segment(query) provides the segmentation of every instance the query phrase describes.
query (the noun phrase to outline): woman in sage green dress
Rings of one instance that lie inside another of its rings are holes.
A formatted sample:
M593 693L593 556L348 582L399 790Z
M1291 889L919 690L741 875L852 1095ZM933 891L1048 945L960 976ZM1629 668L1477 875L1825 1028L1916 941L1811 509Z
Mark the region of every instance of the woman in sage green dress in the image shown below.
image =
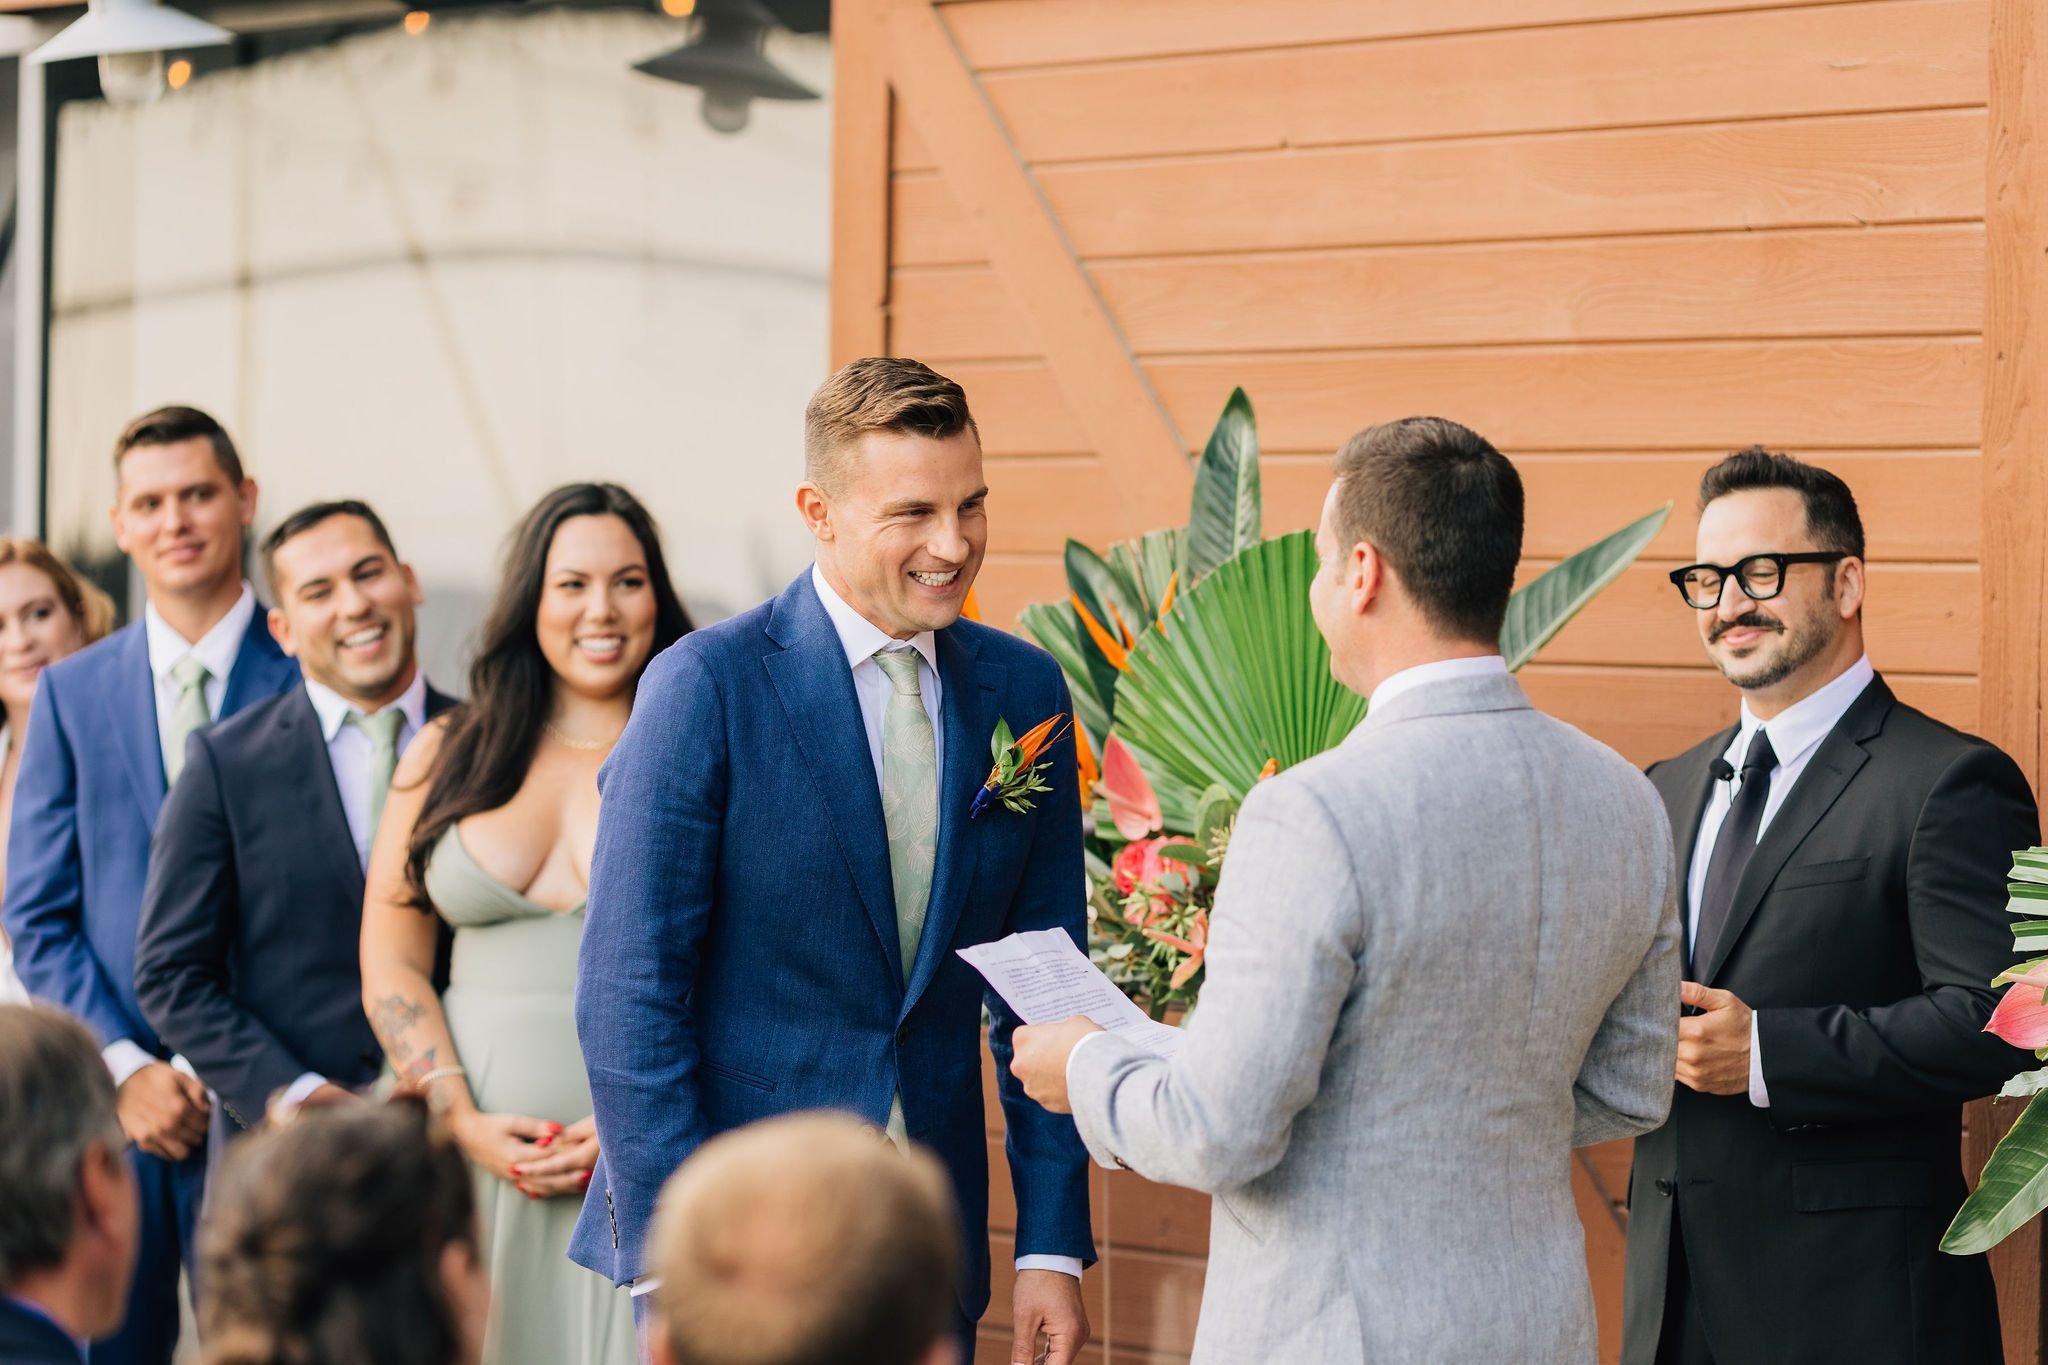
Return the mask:
M397 769L370 860L362 935L365 1009L401 1082L424 1091L447 1112L451 1130L475 1172L484 1256L494 1289L485 1365L632 1365L637 1353L628 1293L566 1259L566 1251L599 1150L573 1019L574 976L598 807L596 772L626 723L639 677L650 659L691 628L665 568L658 533L641 504L616 485L578 483L547 494L513 534L500 593L485 624L466 702L420 733ZM432 982L442 924L454 931L447 986L437 999Z

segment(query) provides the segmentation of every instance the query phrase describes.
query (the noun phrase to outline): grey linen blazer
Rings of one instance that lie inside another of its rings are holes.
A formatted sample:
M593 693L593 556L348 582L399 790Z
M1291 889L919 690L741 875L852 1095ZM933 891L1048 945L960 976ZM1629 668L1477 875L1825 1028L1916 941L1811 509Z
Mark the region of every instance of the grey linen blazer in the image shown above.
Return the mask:
M1482 1361L1532 1365L1595 1360L1595 1317L1571 1181L1571 1148L1640 1134L1662 1124L1672 1098L1680 961L1670 824L1649 781L1614 752L1535 709L1510 676L1427 683L1380 706L1337 748L1258 786L1239 816L1210 928L1205 986L1178 1056L1163 1062L1112 1035L1092 1037L1072 1056L1068 1081L1079 1130L1097 1161L1213 1195L1211 1255L1194 1353L1196 1365L1414 1365Z

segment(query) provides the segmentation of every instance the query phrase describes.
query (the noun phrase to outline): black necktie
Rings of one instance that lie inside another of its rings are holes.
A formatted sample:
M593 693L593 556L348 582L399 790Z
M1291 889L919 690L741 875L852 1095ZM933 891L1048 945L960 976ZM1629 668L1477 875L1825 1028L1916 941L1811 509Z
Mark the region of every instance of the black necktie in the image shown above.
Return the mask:
M1771 772L1778 762L1766 731L1759 728L1754 736L1741 770L1741 781L1716 840L1696 914L1696 926L1692 959L1694 980L1698 980L1708 964L1729 917L1735 893L1756 848L1763 813L1769 797Z

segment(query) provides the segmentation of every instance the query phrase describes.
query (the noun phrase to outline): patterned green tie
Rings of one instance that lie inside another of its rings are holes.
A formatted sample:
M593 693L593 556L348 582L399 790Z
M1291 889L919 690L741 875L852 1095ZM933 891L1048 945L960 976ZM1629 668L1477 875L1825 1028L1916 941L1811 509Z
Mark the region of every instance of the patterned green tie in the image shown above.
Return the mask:
M881 782L903 976L908 984L926 916L936 856L938 821L937 793L938 783L935 736L921 697L917 652L910 649L884 649L873 656L893 686L883 719ZM907 1146L908 1138L899 1092L893 1099L886 1132L900 1146Z
M212 720L205 696L204 686L211 676L210 671L195 657L188 655L175 662L169 673L179 689L172 717L165 762L166 785L175 782L184 764L187 740L192 733L207 726Z
M367 717L352 709L342 723L361 732L374 744L370 773L370 796L368 840L373 843L398 757L398 740L405 718L404 712L394 705Z

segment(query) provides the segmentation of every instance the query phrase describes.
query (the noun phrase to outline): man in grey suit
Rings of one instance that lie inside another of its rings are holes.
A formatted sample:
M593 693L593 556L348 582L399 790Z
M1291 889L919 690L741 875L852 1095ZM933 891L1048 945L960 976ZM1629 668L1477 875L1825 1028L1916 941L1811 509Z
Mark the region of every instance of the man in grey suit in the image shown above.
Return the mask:
M1661 1124L1670 1103L1680 981L1670 828L1650 783L1615 753L1532 708L1497 649L1521 544L1524 496L1514 467L1477 434L1443 419L1413 418L1364 430L1340 451L1317 538L1323 564L1310 596L1339 681L1372 699L1368 718L1336 749L1263 783L1244 803L1216 899L1202 1000L1172 1061L1155 1058L1082 1020L1017 1030L1014 1070L1047 1109L1071 1112L1097 1160L1214 1195L1211 1262L1194 1354L1196 1363L1592 1362L1596 1324L1570 1176L1570 1148L1640 1134Z

